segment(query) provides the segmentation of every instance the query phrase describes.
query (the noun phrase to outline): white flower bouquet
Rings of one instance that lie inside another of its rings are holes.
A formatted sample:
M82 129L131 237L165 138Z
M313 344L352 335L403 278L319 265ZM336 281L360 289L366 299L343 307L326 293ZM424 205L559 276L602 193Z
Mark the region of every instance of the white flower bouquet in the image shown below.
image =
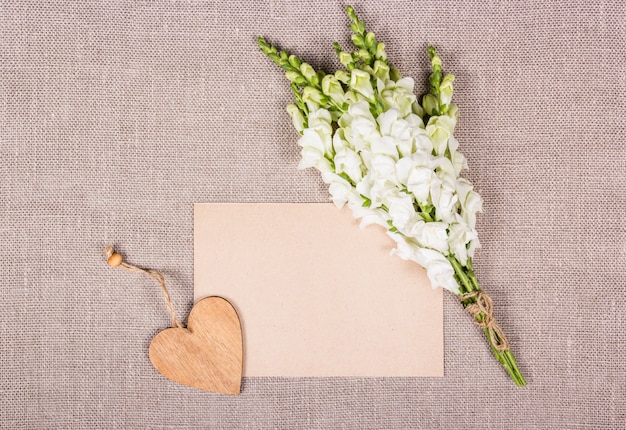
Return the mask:
M377 41L374 33L366 31L364 22L357 17L353 8L347 6L355 52L345 51L335 42L335 50L346 69L330 74L314 70L312 66L293 55L278 50L263 38L257 39L262 52L286 71L296 102L286 107L300 136L298 143L302 148L299 168L315 168L319 170L337 208L347 205L363 227L372 224L383 226L398 246L391 252L403 259L414 261L425 268L433 288L440 286L459 297L462 304L484 330L493 353L518 386L526 385L506 338L494 319L491 299L480 287L472 267L474 252L479 246L476 224L476 213L482 209L482 200L469 181L458 176L467 166L465 158L458 150L459 144L453 135L458 116L458 108L452 101L454 75L442 73L442 61L432 46L428 49L432 70L430 77L430 93L423 96L420 103L414 93L414 80L403 76L387 60L384 44Z

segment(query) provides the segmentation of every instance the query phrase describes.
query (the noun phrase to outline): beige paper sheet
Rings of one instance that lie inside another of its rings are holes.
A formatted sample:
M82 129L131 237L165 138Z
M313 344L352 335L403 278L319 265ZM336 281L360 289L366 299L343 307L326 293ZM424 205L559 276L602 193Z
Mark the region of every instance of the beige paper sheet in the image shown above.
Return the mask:
M194 255L195 300L216 294L233 302L241 318L244 340L244 376L443 376L443 314L441 289L432 290L424 271L416 264L388 255L394 244L381 227L373 226L361 230L348 209L338 210L331 204L195 204Z

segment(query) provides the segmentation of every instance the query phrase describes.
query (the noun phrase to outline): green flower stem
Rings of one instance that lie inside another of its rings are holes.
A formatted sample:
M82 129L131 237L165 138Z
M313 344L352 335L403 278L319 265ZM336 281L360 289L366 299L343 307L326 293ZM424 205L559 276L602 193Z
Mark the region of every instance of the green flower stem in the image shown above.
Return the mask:
M464 287L466 294L475 290L471 281L467 274L467 273L463 266L459 263L457 259L450 255L449 254L448 259L454 269L456 274L461 281L461 285Z
M480 289L477 278L476 277L471 267L471 260L468 260L468 261L470 265L468 268L467 266L467 273L470 280L471 281L474 288L474 290L480 290Z
M517 386L525 386L526 382L521 372L517 366L516 360L510 349L501 351L496 348L492 340L488 328L484 326L483 330L495 357L505 369ZM468 263L465 267L452 256L447 256L454 269L456 277L460 282L461 294L468 293L474 291L480 291L478 281L473 271L471 260L468 260ZM476 303L476 298L474 297L461 301L465 309L469 304ZM483 323L485 314L481 312L474 317L478 323ZM497 334L495 334L498 342Z

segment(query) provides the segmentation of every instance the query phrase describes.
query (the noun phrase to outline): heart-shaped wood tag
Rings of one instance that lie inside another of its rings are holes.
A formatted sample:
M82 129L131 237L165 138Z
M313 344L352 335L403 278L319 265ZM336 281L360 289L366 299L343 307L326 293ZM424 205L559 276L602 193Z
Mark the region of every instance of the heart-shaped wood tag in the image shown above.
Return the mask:
M208 297L196 303L189 314L187 328L169 328L158 333L151 342L148 355L154 367L164 376L176 382L199 389L234 395L239 395L241 385L243 348L241 327L238 315L232 305L226 300L220 297Z

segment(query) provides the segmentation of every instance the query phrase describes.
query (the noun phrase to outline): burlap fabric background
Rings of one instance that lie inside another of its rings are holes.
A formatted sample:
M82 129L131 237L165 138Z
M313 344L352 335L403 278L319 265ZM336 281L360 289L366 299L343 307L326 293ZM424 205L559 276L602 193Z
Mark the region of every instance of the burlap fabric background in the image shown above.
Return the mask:
M338 66L330 43L349 41L343 2L312 3L284 1L242 3L181 1L61 2L0 1L0 420L2 428L385 428L517 428L623 429L626 425L625 279L626 271L625 7L623 1L546 1L502 2L486 1L355 2L360 15L387 45L390 57L404 74L415 77L420 92L426 88L426 44L437 45L447 70L456 73L456 100L462 112L457 134L472 170L467 174L486 201L478 226L483 246L475 263L483 286L495 299L497 315L510 340L530 386L517 389L494 361L481 333L452 297L445 297L445 378L350 378L328 379L248 378L238 398L196 391L167 381L151 367L146 353L151 337L170 323L158 287L144 277L110 269L102 260L103 245L112 243L137 265L161 269L167 276L179 316L184 317L192 305L193 278L192 203L197 202L324 202L328 194L316 173L297 171L296 135L283 108L291 99L283 74L256 50L255 36L262 35L308 59L315 66L330 69Z

